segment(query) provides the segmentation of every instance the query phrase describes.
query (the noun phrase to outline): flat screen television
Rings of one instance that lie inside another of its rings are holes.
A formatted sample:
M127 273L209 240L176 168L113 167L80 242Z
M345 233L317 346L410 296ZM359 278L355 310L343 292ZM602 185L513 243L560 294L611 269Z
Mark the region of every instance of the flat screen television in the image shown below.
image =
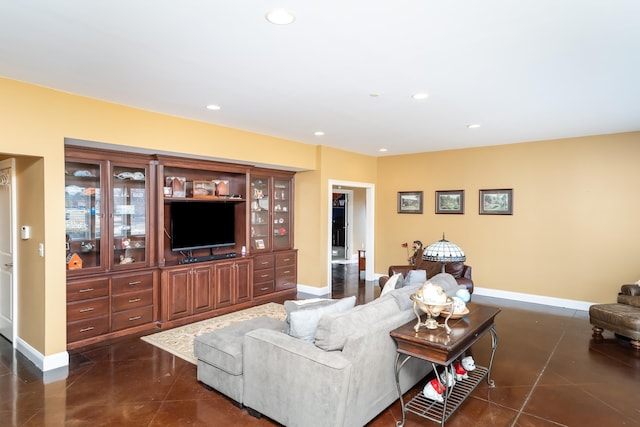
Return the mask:
M171 250L177 252L231 246L235 246L235 204L231 203L196 201L191 202L181 201L175 201L170 204L170 238Z

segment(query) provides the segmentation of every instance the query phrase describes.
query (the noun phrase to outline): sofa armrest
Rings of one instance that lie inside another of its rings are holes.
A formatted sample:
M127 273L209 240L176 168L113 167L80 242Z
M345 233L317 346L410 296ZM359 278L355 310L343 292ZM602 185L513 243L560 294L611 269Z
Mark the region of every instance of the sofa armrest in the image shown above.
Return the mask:
M312 343L300 340L278 331L263 329L257 329L246 334L243 343L243 404L248 407L284 425L293 426L338 426L343 425L353 364L339 351L327 352L317 347Z

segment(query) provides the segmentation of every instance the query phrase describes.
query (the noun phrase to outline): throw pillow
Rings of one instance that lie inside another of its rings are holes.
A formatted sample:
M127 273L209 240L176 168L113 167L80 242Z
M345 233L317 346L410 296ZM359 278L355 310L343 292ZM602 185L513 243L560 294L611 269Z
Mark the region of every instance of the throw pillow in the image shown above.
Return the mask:
M386 282L381 292L380 297L384 296L393 290L403 287L404 281L403 277L401 273L396 273Z
M296 300L289 300L284 302L284 306L286 313L283 333L289 334L290 326L290 316L291 312L307 309L311 309L327 305L333 304L337 301L329 298L308 298L310 299Z
M429 279L430 282L441 287L445 292L449 296L454 296L459 289L466 289L465 285L459 285L453 275L446 273L439 273Z
M329 300L329 303L325 302L314 304L315 303L299 305L297 310L294 310L288 313L289 323L289 329L288 334L292 336L306 341L313 342L315 338L318 323L323 316L327 314L347 311L355 307L356 297L352 296L338 300Z
M417 269L415 270L410 270L405 278L405 286L420 284L424 283L427 279L426 270L421 270Z

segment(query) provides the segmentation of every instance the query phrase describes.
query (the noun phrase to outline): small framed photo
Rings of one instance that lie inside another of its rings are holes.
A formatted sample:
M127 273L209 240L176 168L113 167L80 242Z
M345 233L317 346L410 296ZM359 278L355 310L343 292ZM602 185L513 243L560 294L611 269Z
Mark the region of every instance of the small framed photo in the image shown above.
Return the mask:
M415 191L413 192L398 192L397 207L397 213L418 214L423 214L423 191Z
M265 245L264 240L260 239L255 239L256 249L261 249L259 250L265 249Z
M436 214L464 214L464 190L454 190L452 191L436 191L435 210Z
M480 190L479 205L479 214L484 215L513 215L513 189L493 189L491 190Z

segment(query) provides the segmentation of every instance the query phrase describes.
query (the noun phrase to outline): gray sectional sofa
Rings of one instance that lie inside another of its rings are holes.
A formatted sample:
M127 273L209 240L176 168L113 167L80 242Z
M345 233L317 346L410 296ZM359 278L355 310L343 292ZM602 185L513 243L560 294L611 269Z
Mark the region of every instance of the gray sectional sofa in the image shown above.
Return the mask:
M395 377L396 346L388 332L415 319L409 295L417 290L417 285L395 290L367 304L355 307L345 312L326 314L320 318L313 343L292 337L270 321L261 326L263 320L254 320L252 325L232 326L196 338L194 350L198 361L198 379L232 398L248 408L286 426L314 427L363 426L398 399ZM431 364L413 358L401 370L400 382L402 391L406 391L431 372Z

